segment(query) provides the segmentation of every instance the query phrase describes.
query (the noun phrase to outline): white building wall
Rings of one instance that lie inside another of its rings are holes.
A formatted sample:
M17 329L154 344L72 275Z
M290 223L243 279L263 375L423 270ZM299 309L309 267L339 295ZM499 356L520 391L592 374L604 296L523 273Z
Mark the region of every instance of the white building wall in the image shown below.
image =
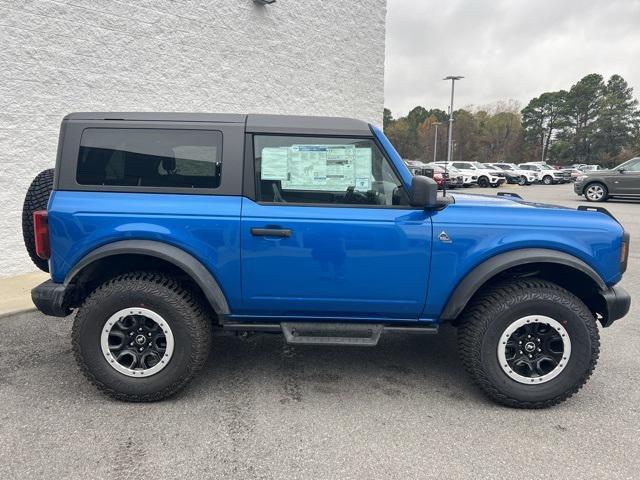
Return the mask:
M264 8L249 0L38 0L24 1L0 0L0 278L34 270L22 244L21 213L25 190L37 172L54 165L59 124L64 115L73 111L171 111L303 114L349 116L380 124L383 107L383 79L386 0L351 1L341 0L280 0Z

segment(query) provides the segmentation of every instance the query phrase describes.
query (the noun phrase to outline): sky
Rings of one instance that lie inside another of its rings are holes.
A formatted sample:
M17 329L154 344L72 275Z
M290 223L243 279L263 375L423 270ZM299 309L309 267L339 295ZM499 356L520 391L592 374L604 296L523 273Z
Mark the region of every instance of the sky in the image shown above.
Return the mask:
M470 106L481 107L502 100L517 100L523 107L532 98L546 91L568 89L587 73L600 73L606 78L615 73L622 75L633 88L636 98L640 98L640 0L387 0L387 19L385 74L385 104L396 118L405 114L416 105L447 110L450 98L450 83L441 79L448 75L464 75L464 79L457 83L454 109Z

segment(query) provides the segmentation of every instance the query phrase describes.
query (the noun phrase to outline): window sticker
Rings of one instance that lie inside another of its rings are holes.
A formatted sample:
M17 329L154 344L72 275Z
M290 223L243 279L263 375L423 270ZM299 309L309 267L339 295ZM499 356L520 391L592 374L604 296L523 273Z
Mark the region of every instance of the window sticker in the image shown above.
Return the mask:
M289 149L286 147L277 147L273 148L267 147L262 149L261 179L266 180L288 180L288 167L287 162Z
M310 190L343 191L352 186L359 190L367 191L371 189L372 160L372 148L358 148L354 145L335 145L293 145L289 147L266 148L262 149L262 161L261 180L281 180L283 189L296 190Z

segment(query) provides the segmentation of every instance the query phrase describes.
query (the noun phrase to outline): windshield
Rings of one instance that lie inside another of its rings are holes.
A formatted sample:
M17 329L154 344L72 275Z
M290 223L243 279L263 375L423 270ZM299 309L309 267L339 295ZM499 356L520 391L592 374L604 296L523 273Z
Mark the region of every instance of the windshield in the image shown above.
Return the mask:
M554 170L553 168L547 165L539 165L540 169L545 170Z
M492 167L488 167L479 162L471 162L472 165L479 169L485 169L490 168Z
M516 169L513 166L504 164L500 164L502 165L497 165L502 169L508 171L512 171Z

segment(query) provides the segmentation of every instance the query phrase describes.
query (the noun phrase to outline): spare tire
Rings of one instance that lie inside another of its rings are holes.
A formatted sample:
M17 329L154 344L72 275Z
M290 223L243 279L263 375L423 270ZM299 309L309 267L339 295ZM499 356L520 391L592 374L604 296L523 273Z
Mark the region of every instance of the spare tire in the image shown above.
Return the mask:
M46 210L53 185L54 169L48 169L39 173L32 182L27 191L23 206L22 219L22 227L24 243L28 253L34 264L40 269L46 272L49 271L48 261L37 256L35 246L33 215L34 212L40 210Z

